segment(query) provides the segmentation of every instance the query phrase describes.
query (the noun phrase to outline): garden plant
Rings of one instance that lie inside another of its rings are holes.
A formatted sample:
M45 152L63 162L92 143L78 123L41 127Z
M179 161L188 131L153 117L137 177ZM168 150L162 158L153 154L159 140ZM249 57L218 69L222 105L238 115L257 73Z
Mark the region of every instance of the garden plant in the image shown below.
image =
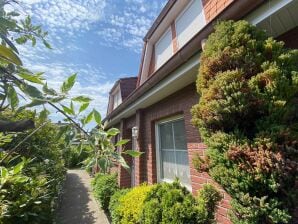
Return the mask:
M199 171L207 171L232 197L232 210L230 216L233 223L242 224L290 223L298 202L297 192L298 124L298 50L287 49L282 42L275 40L263 31L245 21L225 21L217 24L214 32L208 38L201 56L200 67L197 82L197 89L200 96L199 103L193 107L192 111L194 124L198 127L201 135L208 148L206 158L196 159L196 166Z
M29 44L33 47L41 42L47 48L51 49L51 45L47 41L47 32L43 31L40 25L33 25L30 16L23 17L15 10L11 10L18 2L14 0L0 1L0 111L0 141L1 145L0 160L0 223L52 223L53 214L57 198L61 189L65 173L63 155L63 150L69 147L73 147L74 142L78 143L77 150L81 153L87 147L84 165L88 169L94 167L96 171L107 173L114 164L120 164L129 170L129 168L121 154L139 157L140 153L129 150L118 152L114 149L125 144L128 140L121 140L114 145L110 140L120 132L114 128L105 131L98 111L89 107L91 99L86 96L79 96L71 97L69 93L74 85L78 74L72 74L64 81L59 89L52 88L48 85L43 72L34 73L24 65L19 55L19 45ZM64 117L63 125L55 125L47 118L50 113L50 108ZM90 132L86 130L86 125L92 121L96 122L97 128ZM10 9L6 11L8 4Z

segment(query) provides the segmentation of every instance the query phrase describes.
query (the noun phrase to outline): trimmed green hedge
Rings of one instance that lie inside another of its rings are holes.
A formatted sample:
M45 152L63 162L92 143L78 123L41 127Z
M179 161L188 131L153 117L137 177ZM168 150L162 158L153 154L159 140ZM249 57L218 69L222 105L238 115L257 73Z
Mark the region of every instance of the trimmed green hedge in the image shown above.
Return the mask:
M112 195L112 196L110 200L109 209L109 211L112 222L113 223L115 224L120 223L121 217L120 211L119 208L122 205L119 203L119 199L124 195L128 193L131 189L122 189L117 191Z
M108 210L111 196L118 190L117 179L117 175L115 174L105 174L98 173L95 177L92 182L92 186L95 198L98 200L102 208L106 211Z
M208 224L214 222L214 215L215 207L221 197L218 191L212 185L206 185L199 191L198 198L194 198L190 192L186 188L181 186L179 182L175 182L171 184L167 183L163 183L150 186L143 185L130 189L124 189L115 192L110 201L109 210L113 224L182 224L197 224L195 223Z

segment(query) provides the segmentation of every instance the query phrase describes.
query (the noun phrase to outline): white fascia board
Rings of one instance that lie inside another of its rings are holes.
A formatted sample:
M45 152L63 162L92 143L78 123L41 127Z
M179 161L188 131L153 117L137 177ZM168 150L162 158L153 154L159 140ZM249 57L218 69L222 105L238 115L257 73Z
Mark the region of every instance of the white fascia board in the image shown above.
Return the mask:
M245 18L247 21L254 25L256 25L258 24L267 18L272 15L279 10L292 2L296 1L294 0L271 0L267 1L262 5L255 10L247 16Z
M117 115L112 119L108 121L108 127L117 124L122 118L126 118L134 114L136 110L148 107L170 95L185 87L190 84L195 82L197 75L198 68L200 59L200 53L195 55L184 64L174 71L168 77L161 81L152 88L133 103Z

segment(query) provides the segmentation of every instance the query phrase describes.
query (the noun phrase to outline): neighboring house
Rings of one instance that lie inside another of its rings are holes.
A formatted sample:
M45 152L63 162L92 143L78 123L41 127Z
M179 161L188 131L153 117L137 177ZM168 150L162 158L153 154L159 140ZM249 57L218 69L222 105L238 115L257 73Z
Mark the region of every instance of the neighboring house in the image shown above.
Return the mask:
M116 127L120 129L120 138L131 139L133 144L126 146L145 153L139 158L133 159L127 158L128 162L132 168L131 174L119 166L119 186L128 187L146 182L150 184L163 181L173 181L175 177L179 178L182 184L194 193L205 183L210 182L216 185L211 179L207 173L200 173L195 170L192 163L192 159L195 154L203 155L206 147L201 140L198 131L191 123L191 107L198 102L198 96L195 85L200 59L201 45L212 31L217 20L231 19L235 20L244 19L261 28L267 30L269 34L285 42L287 47L298 48L298 0L292 0L188 0L170 0L165 6L145 37L140 69L135 87L136 79L121 79L116 83L111 92L107 116L104 120L109 127ZM230 223L227 217L230 197L223 190L224 196L217 211L217 217L218 223Z

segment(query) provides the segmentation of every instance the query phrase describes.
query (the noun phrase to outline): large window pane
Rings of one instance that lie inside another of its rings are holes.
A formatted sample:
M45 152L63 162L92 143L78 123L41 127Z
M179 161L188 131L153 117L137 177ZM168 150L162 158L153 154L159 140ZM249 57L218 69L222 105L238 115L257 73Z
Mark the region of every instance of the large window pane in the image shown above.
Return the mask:
M157 70L161 65L162 65L171 57L173 53L172 42L172 34L170 28L169 30L165 32L165 33L157 43L156 42L155 49L155 61L156 59L155 65Z
M163 180L174 180L177 176L184 185L190 186L190 173L188 159L188 155L186 143L185 133L184 120L180 118L179 120L169 121L171 122L162 123L158 125L159 135L159 154L160 158L159 162L160 166L160 178Z
M175 145L175 149L185 150L187 149L186 144L185 133L184 120L180 120L173 122L174 136Z
M186 184L190 184L190 174L188 160L188 156L187 151L176 151L176 158L177 172L177 176L181 182L182 183Z
M160 143L161 149L174 149L173 141L173 137L172 124L170 123L165 123L160 125Z
M175 179L176 174L175 171L175 156L174 151L166 151L162 150L161 154L162 158L162 177L163 179L167 179L171 180Z
M201 0L194 0L188 7L178 18L176 21L176 29L179 46L180 48L184 46L190 39L204 27L206 23L205 21L204 12L202 8Z

